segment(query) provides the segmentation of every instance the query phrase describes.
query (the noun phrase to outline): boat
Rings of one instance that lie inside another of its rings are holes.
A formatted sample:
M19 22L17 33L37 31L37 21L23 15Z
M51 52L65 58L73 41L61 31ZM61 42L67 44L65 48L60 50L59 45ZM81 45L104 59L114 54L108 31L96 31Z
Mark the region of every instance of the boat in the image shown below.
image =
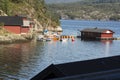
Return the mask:
M41 39L37 39L37 41L51 41L51 38L39 38Z
M74 38L71 39L73 43L75 40Z
M66 39L62 39L63 42L66 42L68 40Z
M60 39L61 42L66 42L68 40L66 39Z
M51 41L51 38L47 38L46 41Z

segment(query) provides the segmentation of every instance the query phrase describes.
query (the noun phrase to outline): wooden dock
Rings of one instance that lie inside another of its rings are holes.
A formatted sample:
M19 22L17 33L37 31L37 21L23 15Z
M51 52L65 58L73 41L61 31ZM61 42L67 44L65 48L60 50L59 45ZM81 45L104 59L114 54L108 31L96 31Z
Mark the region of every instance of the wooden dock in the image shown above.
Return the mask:
M61 35L60 38L64 39L64 38L68 39L71 38L71 39L76 37L72 35Z

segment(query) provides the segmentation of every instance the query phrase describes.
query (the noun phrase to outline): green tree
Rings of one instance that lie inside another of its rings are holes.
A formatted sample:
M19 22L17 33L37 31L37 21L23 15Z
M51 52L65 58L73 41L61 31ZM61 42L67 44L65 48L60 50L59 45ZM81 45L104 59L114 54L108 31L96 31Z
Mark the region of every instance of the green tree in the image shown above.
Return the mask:
M4 23L0 23L0 29L2 29L4 25Z
M5 13L9 15L9 13L10 1L8 0L0 0L0 9L4 11Z

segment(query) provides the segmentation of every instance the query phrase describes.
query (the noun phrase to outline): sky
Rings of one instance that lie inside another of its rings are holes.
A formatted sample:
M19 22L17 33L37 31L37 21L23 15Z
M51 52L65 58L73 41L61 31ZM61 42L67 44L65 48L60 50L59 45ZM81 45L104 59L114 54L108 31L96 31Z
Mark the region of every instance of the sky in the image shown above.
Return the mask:
M47 4L48 3L66 3L71 2L82 1L80 0L45 0Z

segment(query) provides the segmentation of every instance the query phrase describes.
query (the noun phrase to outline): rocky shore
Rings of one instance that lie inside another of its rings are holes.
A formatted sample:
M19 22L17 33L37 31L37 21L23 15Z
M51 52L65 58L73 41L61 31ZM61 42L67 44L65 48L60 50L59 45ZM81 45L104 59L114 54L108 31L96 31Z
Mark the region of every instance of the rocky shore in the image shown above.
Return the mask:
M47 29L50 31L62 32L63 31L61 27L59 26L55 27L56 28L52 27L48 27Z
M36 33L37 34L41 34L39 33L34 32L34 33L20 34L13 34L9 33L9 35L7 32L7 35L0 35L0 44L7 44L19 42L23 42L30 41L35 38ZM57 28L50 27L49 26L48 31L57 32L62 32L63 31L61 27L59 26L55 27ZM43 31L44 30L40 31L43 32Z
M11 34L12 35L4 36L0 36L0 44L6 44L20 42L24 42L32 40L33 36L29 34L25 35Z

